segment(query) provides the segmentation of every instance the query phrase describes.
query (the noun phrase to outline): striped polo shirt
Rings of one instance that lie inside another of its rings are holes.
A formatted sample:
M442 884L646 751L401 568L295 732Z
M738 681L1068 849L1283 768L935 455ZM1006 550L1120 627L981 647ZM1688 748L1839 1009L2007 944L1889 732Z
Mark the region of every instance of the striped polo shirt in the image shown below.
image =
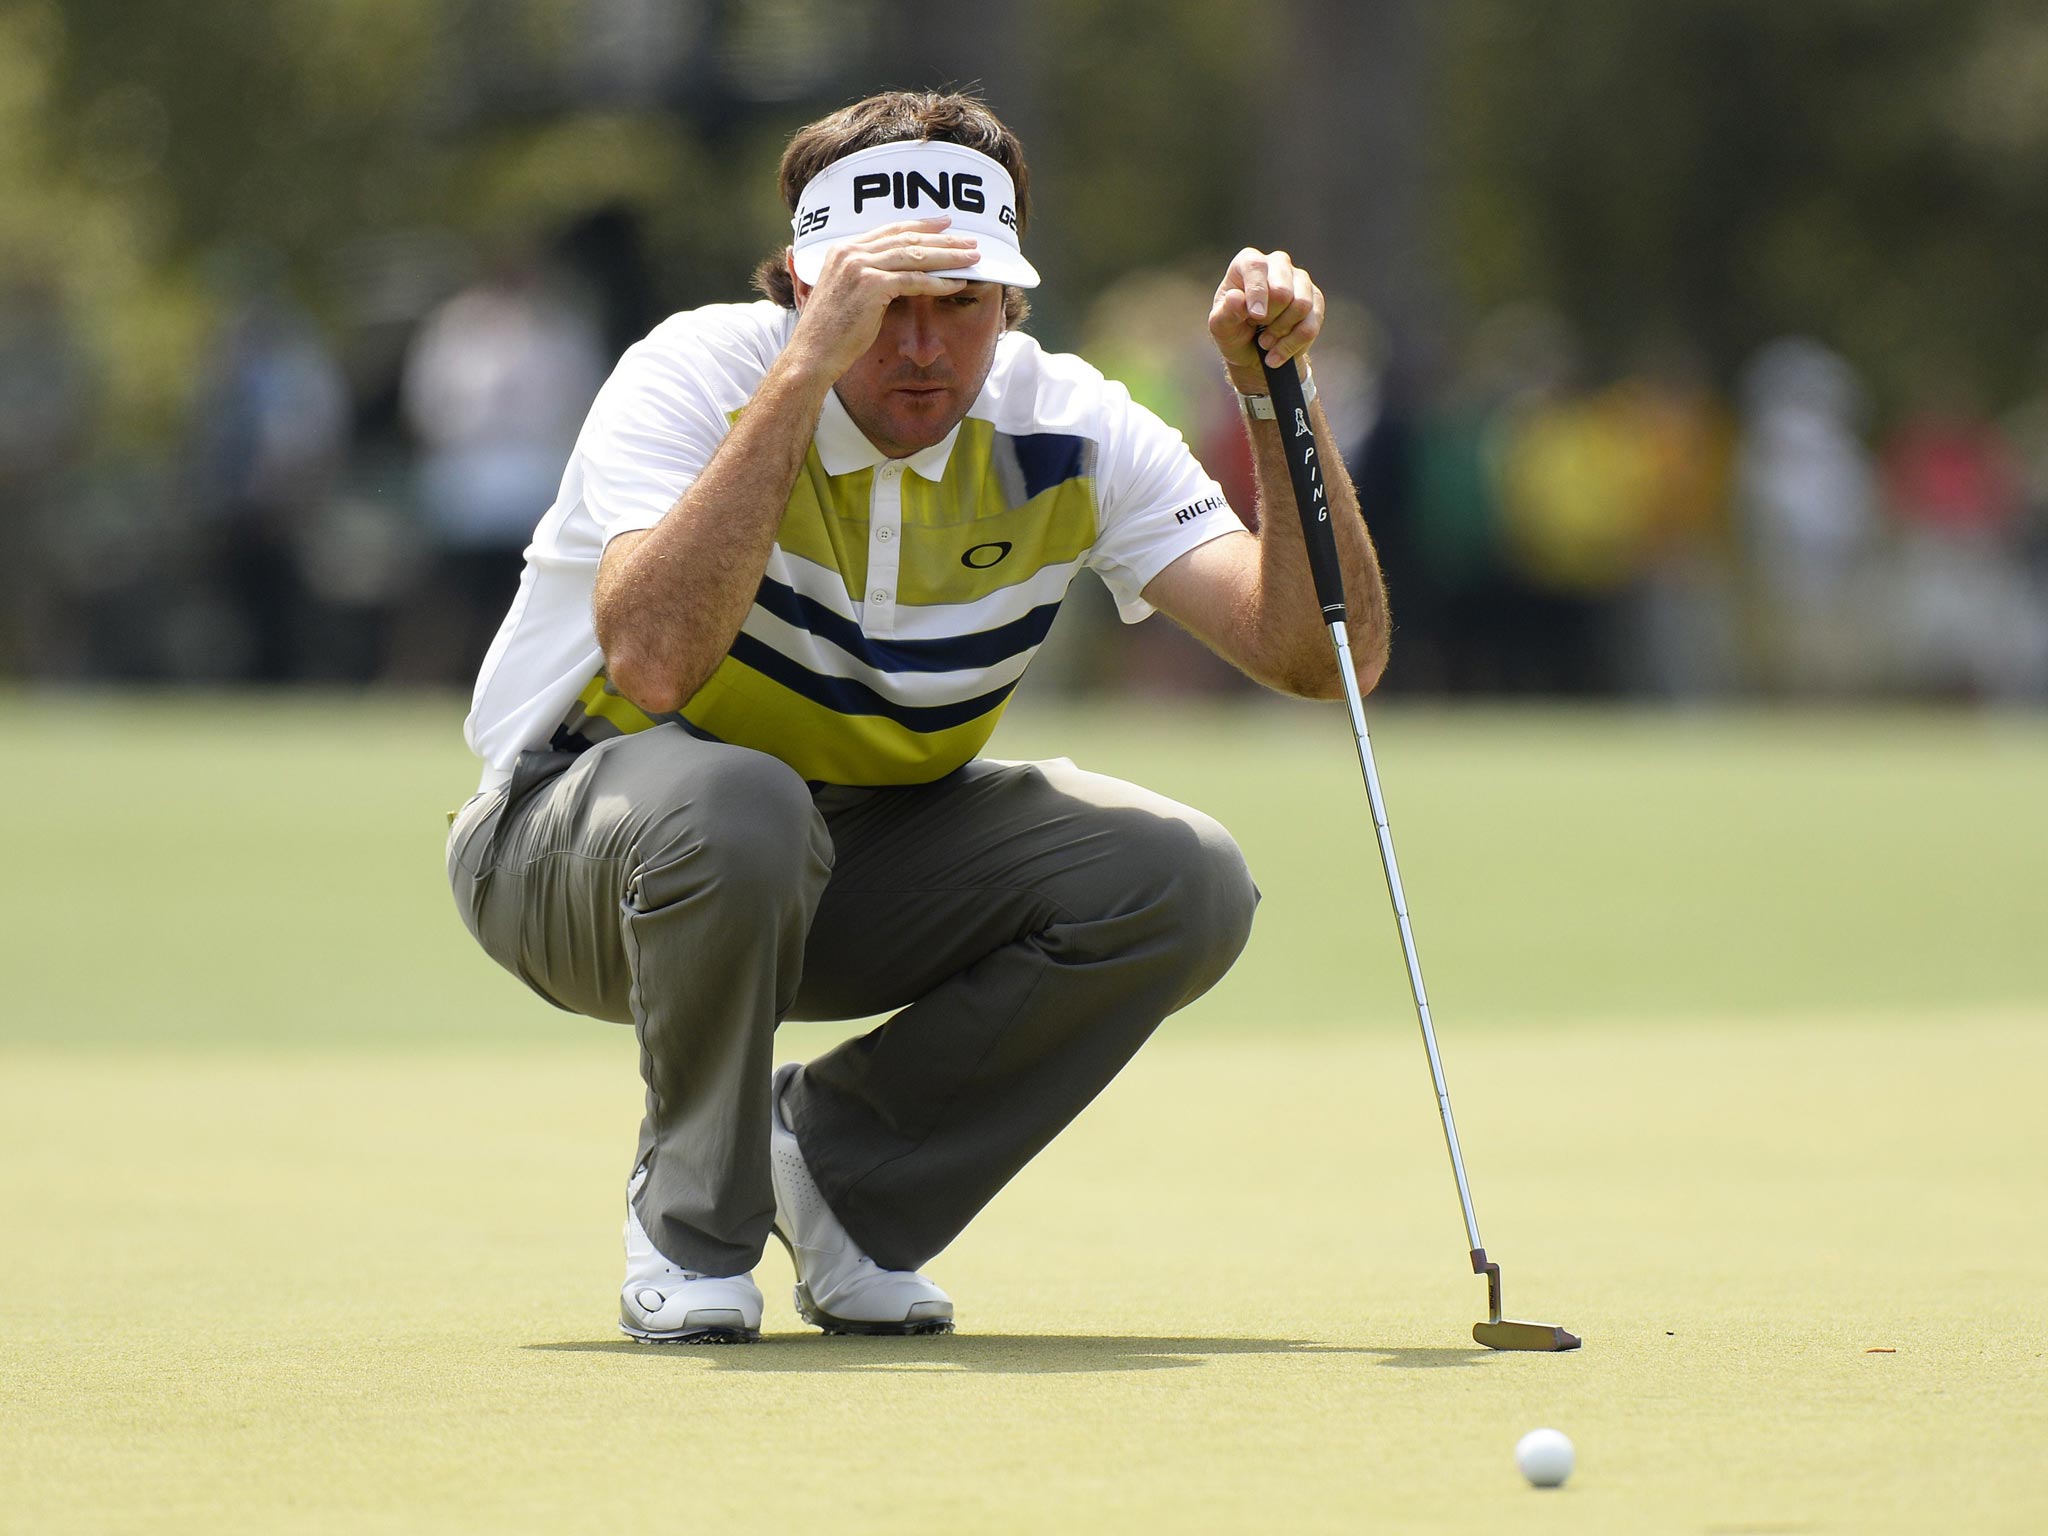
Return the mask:
M1177 433L1088 365L1012 331L1001 337L988 381L966 417L944 440L904 460L887 459L829 394L748 616L713 676L675 715L648 715L609 686L590 608L598 562L610 537L655 525L703 470L792 332L795 313L766 302L708 307L673 317L627 354L596 400L565 472L557 500L536 529L517 596L482 667L466 732L485 764L484 788L505 781L520 750L552 743L575 747L672 719L698 735L771 753L814 783L877 785L929 782L964 764L985 745L1075 575L1089 567L1109 586L1127 623L1150 615L1143 587L1183 552L1243 527Z

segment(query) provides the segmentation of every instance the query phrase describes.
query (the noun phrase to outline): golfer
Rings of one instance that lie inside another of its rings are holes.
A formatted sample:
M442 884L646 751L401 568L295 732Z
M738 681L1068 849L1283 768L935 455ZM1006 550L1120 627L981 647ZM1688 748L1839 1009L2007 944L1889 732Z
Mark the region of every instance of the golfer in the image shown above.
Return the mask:
M466 736L487 767L448 839L448 872L462 918L487 954L556 1006L635 1028L647 1096L628 1194L621 1328L647 1342L755 1339L764 1303L751 1276L772 1230L792 1250L800 1315L831 1333L933 1333L953 1327L953 1302L920 1269L1114 1077L1162 1019L1212 987L1245 945L1258 893L1229 834L1201 812L1062 760L1018 764L980 756L1072 580L1086 568L1108 585L1127 623L1161 610L1258 681L1292 694L1335 698L1340 689L1290 498L1281 434L1314 428L1350 595L1363 689L1383 667L1388 629L1378 564L1319 407L1302 424L1275 422L1260 362L1304 357L1325 318L1323 294L1283 252L1240 251L1218 285L1208 326L1247 415L1264 515L1249 532L1176 433L1078 357L1046 353L1024 332L1028 171L1018 139L972 96L891 92L867 98L796 133L780 163L794 243L762 265L763 302L709 306L673 316L627 353L596 399L478 680ZM780 1019L890 1018L810 1063L770 1073Z

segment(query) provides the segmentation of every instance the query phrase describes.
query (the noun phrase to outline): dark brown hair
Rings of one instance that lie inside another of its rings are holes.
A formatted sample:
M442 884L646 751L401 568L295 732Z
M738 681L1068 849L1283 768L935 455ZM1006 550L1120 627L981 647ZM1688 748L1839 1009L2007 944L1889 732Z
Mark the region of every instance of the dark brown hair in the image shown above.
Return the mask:
M868 97L800 129L786 147L778 173L783 200L793 214L804 188L822 169L849 155L888 143L929 140L959 144L981 152L1000 163L1013 179L1018 232L1020 237L1029 224L1029 173L1020 141L980 99L966 93L889 91ZM795 308L794 282L788 269L789 246L759 264L753 284L766 297L785 308ZM1030 305L1022 288L1003 287L1005 328L1016 329L1028 315Z

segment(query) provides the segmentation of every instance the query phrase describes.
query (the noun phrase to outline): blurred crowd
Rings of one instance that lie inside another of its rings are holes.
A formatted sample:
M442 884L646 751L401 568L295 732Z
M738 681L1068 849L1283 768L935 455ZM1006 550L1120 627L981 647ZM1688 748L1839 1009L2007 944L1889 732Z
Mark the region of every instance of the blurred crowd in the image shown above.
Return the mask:
M466 684L512 598L527 543L615 351L590 288L569 265L515 248L466 274L446 252L414 250L382 264L343 326L322 325L288 291L280 269L259 252L236 251L217 258L218 315L182 435L157 454L111 447L97 428L97 372L46 285L19 281L0 301L0 501L13 561L0 671L43 678L279 683L309 681Z
M1758 350L1724 389L1679 340L1609 377L1592 376L1564 322L1541 309L1509 308L1475 325L1454 363L1427 377L1400 358L1368 316L1340 307L1315 365L1325 404L1345 438L1393 593L1398 635L1388 687L1417 692L1693 697L1735 694L2048 699L2048 393L1994 410L1957 379L1928 379L1924 397L1878 420L1854 363L1814 340L1788 336ZM611 360L653 318L559 250L514 245L480 261L429 246L383 255L338 318L315 319L259 250L217 258L215 320L182 434L160 453L113 449L99 421L100 369L70 327L53 283L18 274L0 296L0 506L7 542L0 676L223 682L375 682L467 686L516 585L522 551ZM1192 279L1158 273L1124 282L1097 306L1079 348L1186 432L1241 508L1252 506L1244 437L1199 328L1207 297ZM1120 674L1135 683L1230 683L1151 641Z
M2038 395L1993 412L1958 378L1929 378L1920 397L1881 422L1853 362L1810 337L1786 336L1760 347L1722 389L1694 351L1675 339L1608 377L1590 377L1566 322L1542 308L1512 305L1476 324L1455 361L1429 377L1403 363L1369 315L1338 305L1314 366L1328 411L1353 450L1349 462L1389 579L1397 632L1386 688L1424 693L1691 698L1726 696L1913 697L2008 701L2048 699L2048 373ZM1200 377L1201 340L1168 318L1203 297L1185 280L1164 279L1112 297L1095 319L1104 352L1124 362L1135 391L1189 432L1240 508L1252 505L1250 465L1230 395L1169 382Z
M1422 688L1575 694L1708 695L1735 691L1829 696L1890 693L1996 699L2048 697L2048 393L1994 416L1956 380L1928 380L1924 393L1880 427L1852 362L1809 337L1777 338L1747 358L1726 394L1715 389L1692 354L1674 343L1611 380L1583 380L1563 323L1539 312L1512 310L1491 319L1451 387L1425 403L1388 394L1357 456L1413 631L1411 683Z

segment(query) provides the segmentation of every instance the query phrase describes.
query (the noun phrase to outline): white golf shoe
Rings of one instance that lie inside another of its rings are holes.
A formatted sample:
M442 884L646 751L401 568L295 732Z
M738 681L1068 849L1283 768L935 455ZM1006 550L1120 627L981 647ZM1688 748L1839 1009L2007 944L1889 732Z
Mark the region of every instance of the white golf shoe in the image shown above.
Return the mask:
M796 1271L795 1306L804 1320L832 1334L909 1335L949 1333L953 1330L953 1305L943 1291L920 1273L883 1270L854 1243L825 1201L805 1162L783 1109L784 1092L802 1067L792 1062L777 1070L772 1086L771 1161L776 1207L774 1230L789 1251Z
M620 1330L638 1342L700 1344L743 1343L758 1340L764 1300L751 1275L709 1276L677 1267L656 1250L631 1204L647 1174L642 1168L629 1184L629 1202L624 1234L628 1266L620 1303Z

